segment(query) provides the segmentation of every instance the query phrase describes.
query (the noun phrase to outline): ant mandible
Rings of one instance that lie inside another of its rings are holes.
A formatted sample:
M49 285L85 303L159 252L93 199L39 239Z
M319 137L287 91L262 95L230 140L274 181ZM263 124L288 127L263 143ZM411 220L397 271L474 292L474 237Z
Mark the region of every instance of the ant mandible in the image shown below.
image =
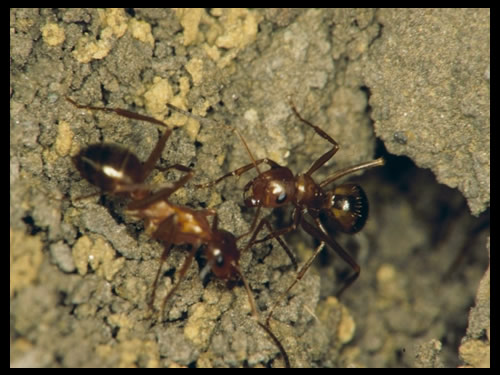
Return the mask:
M251 156L253 162L228 173L214 181L199 185L197 187L210 187L231 176L239 176L253 168L257 169L258 176L247 183L244 189L244 204L248 207L266 207L273 208L282 207L288 204L293 205L292 224L287 227L278 230L274 230L264 238L256 239L263 226L271 227L267 219L263 218L256 227L249 242L251 244L263 242L283 235L294 230L300 225L306 233L319 240L320 244L299 271L294 281L274 304L269 313L265 323L268 324L275 308L280 301L306 273L315 258L326 244L346 262L354 271L353 275L347 278L343 286L337 293L338 298L360 275L360 267L355 261L328 232L325 228L326 223L330 223L338 231L349 234L354 234L360 231L365 225L368 215L368 200L364 191L359 185L348 183L337 186L328 191L323 190L329 185L338 179L354 172L384 165L384 159L382 158L352 166L338 171L319 183L313 181L312 174L316 171L335 155L339 148L338 143L325 132L317 126L304 119L299 113L294 104L290 102L291 109L298 119L310 127L319 135L331 144L332 148L317 159L305 173L296 175L289 169L268 158L256 160ZM261 172L258 166L263 163L271 168L265 172ZM305 219L306 215L310 217L312 223Z
M148 304L149 308L153 309L156 291L162 267L173 245L191 244L191 250L180 268L178 279L163 301L161 312L163 317L166 304L176 291L190 266L197 251L202 248L207 261L207 265L218 278L233 286L238 279L242 281L246 290L253 317L262 329L268 334L283 356L286 367L290 367L288 356L281 343L268 326L260 322L253 295L249 285L239 268L240 252L235 243L247 233L237 238L229 232L218 228L218 218L216 212L210 209L195 210L188 207L173 204L167 200L194 176L190 168L177 164L161 169L166 170L173 168L187 173L180 180L153 193L150 186L144 183L159 159L172 130L164 123L151 117L117 108L98 107L81 105L70 99L65 99L78 108L98 111L113 112L121 116L161 125L167 128L159 140L145 163L141 163L135 154L117 145L104 143L91 145L81 150L73 159L74 166L86 180L99 188L101 192L116 195L125 195L132 199L124 212L134 218L144 219L146 232L156 239L163 241L164 245L159 267L153 284L151 298ZM214 217L211 227L208 221L209 215Z

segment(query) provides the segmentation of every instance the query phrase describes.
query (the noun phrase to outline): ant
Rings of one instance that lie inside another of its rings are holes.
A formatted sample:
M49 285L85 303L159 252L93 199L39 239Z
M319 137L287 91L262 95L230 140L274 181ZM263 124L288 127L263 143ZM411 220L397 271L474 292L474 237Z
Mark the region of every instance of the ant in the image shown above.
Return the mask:
M254 298L249 285L242 273L238 264L241 253L237 247L237 243L245 234L236 238L232 233L218 228L218 217L215 211L210 209L195 210L187 207L172 204L167 200L175 191L186 184L193 174L188 173L171 187L160 190L149 197L139 201L132 202L127 208L126 212L133 217L146 219L146 226L152 228L152 237L163 241L165 245L161 258L160 265L153 284L153 291L150 303L150 309L153 306L157 285L163 264L167 258L172 245L190 244L191 249L179 272L178 280L165 297L162 306L162 315L163 317L166 304L176 291L190 266L197 251L202 248L207 261L207 265L201 272L202 276L210 268L216 277L226 282L229 289L239 280L242 281L246 290L253 317L257 323L271 338L282 354L286 367L290 368L290 364L287 353L279 340L271 330L269 326L260 322ZM207 221L208 216L214 216L211 227Z
M320 136L331 144L332 148L317 159L305 173L296 175L289 169L268 158L255 160L245 143L245 146L252 159L252 163L241 167L213 181L196 186L204 188L213 186L231 176L240 176L254 167L259 175L247 183L244 188L244 204L248 207L257 207L256 218L261 207L274 208L282 207L286 205L293 205L292 218L292 224L287 227L276 230L269 229L271 233L261 239L256 239L263 227L272 228L268 220L264 218L260 221L253 233L249 242L250 245L276 238L295 230L300 226L307 233L321 242L297 274L293 282L271 308L266 320L267 326L278 303L284 298L297 282L301 280L315 258L326 244L346 262L355 272L345 280L344 284L337 293L337 298L357 279L360 273L360 267L355 261L328 232L325 226L332 226L335 230L349 234L354 234L360 231L365 225L368 215L368 200L364 191L359 185L348 183L339 185L328 191L324 189L335 181L351 173L384 165L385 161L381 158L349 167L335 172L319 184L314 181L311 175L334 156L339 149L339 144L320 128L303 118L299 113L294 104L290 102L291 109L299 120L310 127ZM260 171L259 166L262 162L271 168L264 172ZM306 220L307 215L310 220Z
M161 311L163 317L167 302L178 288L199 249L203 249L203 253L207 260L207 266L201 271L204 275L210 268L216 277L224 281L230 288L240 279L246 290L253 317L257 323L269 336L282 354L286 368L290 367L288 356L284 348L269 326L260 322L254 298L249 285L242 273L238 264L241 252L237 248L237 241L248 234L247 233L237 238L229 232L218 228L218 218L216 212L211 209L196 210L169 202L169 197L186 184L194 176L191 168L176 164L160 170L165 170L173 168L186 173L181 179L153 193L150 186L143 183L159 159L172 130L164 123L151 117L145 116L122 109L80 105L68 98L69 102L78 108L98 111L113 112L121 116L145 121L161 125L167 128L159 140L145 163L141 164L136 155L120 146L109 144L94 144L83 149L72 159L76 168L86 180L98 187L104 193L128 196L133 201L125 208L125 213L136 219L144 219L146 232L154 238L163 242L164 247L153 285L151 298L147 305L152 311L162 267L174 245L189 244L191 248L178 273L178 280L164 298ZM212 226L208 220L208 216L213 216Z

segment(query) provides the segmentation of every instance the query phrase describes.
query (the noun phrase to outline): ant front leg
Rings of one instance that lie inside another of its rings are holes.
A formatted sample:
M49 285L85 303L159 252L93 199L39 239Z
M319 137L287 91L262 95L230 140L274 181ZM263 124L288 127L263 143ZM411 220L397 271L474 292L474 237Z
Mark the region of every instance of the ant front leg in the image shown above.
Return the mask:
M163 172L167 171L171 169L175 169L182 172L192 172L192 169L183 165L179 164L175 164L165 167L157 167L155 168L162 172Z
M226 174L215 180L206 183L195 185L196 188L205 188L214 186L219 183L225 179L229 177L235 176L240 177L240 176L253 168L257 168L257 166L263 163L268 164L272 169L281 167L279 164L272 160L267 158L262 158L264 159L259 159L254 162L256 163L251 163Z
M251 238L244 250L248 249L250 246L267 241L271 239L276 239L281 246L285 251L290 259L296 271L298 268L297 260L289 248L283 240L281 236L292 231L296 229L298 225L301 220L302 215L300 210L295 209L292 215L293 217L293 224L287 227L277 230L273 230L272 226L266 218L264 218L260 221ZM260 239L256 239L258 235L262 230L265 225L270 233L266 236Z
M293 112L299 119L301 121L314 129L316 133L333 145L332 149L327 152L321 156L318 160L317 159L305 174L306 175L310 176L318 169L326 163L329 159L333 157L336 152L338 151L339 147L338 143L325 132L322 129L306 120L300 115L293 102L290 102L291 107Z

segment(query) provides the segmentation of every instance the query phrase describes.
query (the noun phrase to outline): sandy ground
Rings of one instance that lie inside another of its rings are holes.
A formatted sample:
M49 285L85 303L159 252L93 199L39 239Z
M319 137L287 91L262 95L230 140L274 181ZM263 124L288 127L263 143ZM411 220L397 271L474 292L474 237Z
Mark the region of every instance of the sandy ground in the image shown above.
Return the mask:
M116 106L152 116L179 127L170 138L158 165L183 164L195 169L194 183L209 181L250 161L243 145L222 123L239 128L256 158L268 157L300 174L331 146L295 118L288 103L291 97L303 117L321 127L340 144L340 151L313 176L320 182L338 169L384 155L386 166L349 179L364 186L370 202L370 217L364 230L353 236L335 235L361 266L361 276L339 301L333 296L351 270L331 250L325 250L276 312L271 326L288 353L292 367L424 367L489 366L489 280L488 253L490 182L489 10L397 10L269 9L265 10L67 9L11 9L10 154L10 297L11 367L283 367L278 349L251 318L246 293L241 284L229 290L224 283L209 276L203 283L198 276L204 260L200 252L161 321L149 317L147 303L163 245L145 234L142 224L124 215L125 199L107 196L75 200L96 190L72 167L71 156L90 144L109 142L120 144L145 161L160 135L156 125L74 108L64 98L68 96L82 104ZM296 275L289 259L274 240L243 253L240 265L251 286L262 316ZM239 235L248 229L255 211L243 207L242 188L255 174L250 172L239 179L229 179L212 189L197 190L189 183L172 200L196 209L211 207L218 211L220 227ZM186 256L187 246L174 248L166 263L158 295L164 296ZM318 241L298 230L284 238L302 263L307 260ZM215 121L200 123L168 112L167 101ZM154 171L149 180L153 186L178 179L179 173ZM277 228L289 221L291 211L265 211Z

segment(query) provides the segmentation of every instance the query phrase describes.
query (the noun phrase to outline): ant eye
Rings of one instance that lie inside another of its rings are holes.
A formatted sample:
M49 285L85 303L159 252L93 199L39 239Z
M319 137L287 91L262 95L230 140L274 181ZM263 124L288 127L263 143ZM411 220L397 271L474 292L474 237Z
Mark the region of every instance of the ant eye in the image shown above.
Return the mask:
M286 199L287 198L287 194L284 192L283 192L277 197L276 202L278 204L279 204L283 203Z
M216 256L216 260L215 258L216 265L219 267L222 267L224 264L224 258L222 254L219 254L220 255Z

